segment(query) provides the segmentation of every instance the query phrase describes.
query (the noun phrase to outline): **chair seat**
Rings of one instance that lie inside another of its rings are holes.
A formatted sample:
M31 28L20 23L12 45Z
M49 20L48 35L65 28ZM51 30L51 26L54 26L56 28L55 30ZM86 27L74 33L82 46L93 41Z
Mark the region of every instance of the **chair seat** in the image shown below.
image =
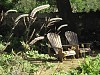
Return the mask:
M64 51L65 56L77 55L75 54L77 53L73 50L69 51Z
M86 52L90 52L92 50L89 48L78 48L80 49L80 53Z

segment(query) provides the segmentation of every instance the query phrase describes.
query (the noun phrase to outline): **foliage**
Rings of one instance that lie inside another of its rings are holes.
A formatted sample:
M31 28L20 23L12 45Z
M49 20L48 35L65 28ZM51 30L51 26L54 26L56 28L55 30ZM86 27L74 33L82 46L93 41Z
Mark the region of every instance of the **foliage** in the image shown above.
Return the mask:
M85 62L81 63L79 67L77 68L79 69L74 69L69 72L65 72L61 71L62 72L55 73L52 75L99 75L100 73L100 54L96 56L97 57L93 59L92 57L88 57L83 61Z
M0 53L1 53L6 49L9 44L10 46L10 42L7 43L0 40Z
M100 10L100 1L98 0L71 0L71 5L74 13L75 12L88 12L92 10L93 11Z
M29 75L30 73L34 73L38 71L39 69L40 71L40 68L44 69L48 69L53 67L53 64L49 63L50 62L45 62L41 65L42 64L37 64L29 62L30 61L25 60L20 56L17 54L15 54L14 52L10 54L5 53L1 54L0 55L1 59L0 57L0 74L3 75L19 75L24 74L24 75L28 74Z
M32 29L30 27L32 26L36 19L35 15L37 15L35 14L41 10L48 8L50 5L49 4L45 5L42 5L35 8L34 8L30 14L31 15L27 14L25 14L19 15L14 21L13 19L13 24L10 28L10 30L8 34L6 34L4 35L8 37L5 37L8 39L4 41L6 42L6 48L8 44L9 45L9 41L11 44L10 45L13 45L11 46L10 47L14 46L13 47L13 50L15 46L18 47L17 49L22 46L18 46L21 45L22 45L26 51L26 48L28 51L29 45L28 44L29 42L32 38L34 34L35 30L34 28L31 33L30 29ZM18 39L18 35L17 38L15 33L14 33L20 21L20 19L21 21L23 17L24 18L23 21L24 19L25 31L24 29L23 34L20 39L19 37ZM18 12L15 10L8 10L4 15L3 14L1 19L0 17L1 21L0 22L3 27L2 22L4 19L4 17L5 19L7 15L10 15L7 13L12 12ZM1 45L2 47L4 46L2 45ZM28 45L28 49L27 47ZM3 37L4 39L4 36Z
M54 0L44 0L42 1L38 1L36 2L36 6L38 6L46 4L50 4L50 7L47 9L41 11L40 13L49 12L47 13L54 12L57 10L56 5L56 1Z
M18 1L19 2L15 5L14 9L18 10L20 12L29 13L32 9L38 7L36 6L46 5L44 4L49 4L49 1L47 0L42 1L30 0L25 0L27 1L23 0L22 0ZM56 7L54 5L50 4L52 6L50 8L40 11L40 13L47 12L52 12L54 8L52 7Z
M34 50L31 50L26 52L26 56L29 58L40 59L46 59L44 60L51 59L56 59L56 58L51 56L51 57L47 54L39 54L38 51Z
M56 0L53 1L53 0L48 1L50 0L37 1L35 0L32 2L32 0L28 1L29 0L23 1L25 0L20 0L22 1L18 1L18 5L17 3L14 8L17 9L18 9L18 11L25 12L29 12L29 11L33 9L31 8L34 8L38 6L46 4L50 4L51 6L51 7L45 10L41 11L42 12L53 12L57 11L56 2ZM73 10L73 12L88 12L92 10L93 11L100 10L100 1L98 0L70 0L71 6ZM25 2L27 1L27 3Z
M1 54L0 65L0 74L5 75L10 75L8 74L15 75L17 72L17 74L21 74L21 72L24 72L29 73L30 71L34 72L34 68L39 67L39 65L32 64L29 62L25 60L21 57L16 55L10 54Z
M5 48L5 46L3 42L0 42L0 52L2 52Z
M41 64L32 64L32 63L28 61L23 59L22 57L17 55L18 54L12 53L14 54L10 53L12 54L0 54L1 57L0 62L0 74L5 75L10 75L8 74L13 75L17 75L15 74L20 75L23 73L25 73L22 75L26 75L28 72L28 74L32 72L32 73L36 72L41 68L39 67L43 67L42 69L48 69L54 66L52 64L47 62L43 63L43 65L41 66ZM25 42L23 41L24 39L18 39L18 37L14 38L14 36L12 39L13 33L13 31L17 25L20 20L20 18L22 18L25 16L18 16L21 17L16 19L18 20L15 20L15 25L11 28L11 32L8 37L7 42L9 42L10 41L12 46L13 44L14 46L12 49L14 49L14 48L16 44L17 48L18 46L17 50L19 47L18 42L21 40L21 43L23 47L24 47L27 52L25 53L27 57L30 56L28 57L32 57L36 59L36 58L43 59L50 59L48 58L52 59L51 58L50 56L49 58L49 55L40 54L39 55L37 51L27 51L31 49L30 48L28 44L27 45L27 41L31 39L30 38L28 39L27 38ZM5 47L3 42L1 42L0 44L0 48L1 50L4 46ZM31 16L28 17L30 18L32 22L35 22L33 20L34 16L29 17ZM25 26L27 27L26 31L31 29L30 28L30 27ZM31 25L32 23L30 22L29 24ZM35 15L34 12L33 14Z
M87 57L84 62L85 63L80 64L80 69L78 70L74 70L74 73L72 70L71 74L76 75L99 75L100 73L100 53L98 56L97 55L95 59L92 59L92 57Z
M21 42L22 45L25 51L30 50L30 46L23 41L24 42Z
M51 6L51 7L45 10L40 11L43 13L44 12L53 12L57 11L56 2L56 0L40 0L42 1L38 0L1 0L0 2L5 8L10 9L15 9L19 11L20 12L28 13L34 8L38 6L46 4L50 4ZM100 10L100 1L98 0L70 0L72 9L73 9L73 12L88 12L92 10L94 11L99 10Z
M93 75L98 75L100 72L100 55L99 55L94 59L93 59L90 57L86 58L85 63L80 65L80 66L82 70L81 72L84 74Z
M33 8L37 7L36 4L36 0L19 0L18 3L17 2L13 8L19 11L20 12L29 13Z

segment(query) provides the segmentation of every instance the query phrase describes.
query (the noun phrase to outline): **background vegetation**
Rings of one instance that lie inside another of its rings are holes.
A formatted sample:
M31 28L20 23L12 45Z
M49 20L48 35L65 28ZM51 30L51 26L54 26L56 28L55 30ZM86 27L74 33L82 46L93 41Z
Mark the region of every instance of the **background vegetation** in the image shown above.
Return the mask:
M56 12L57 10L56 4L56 0L0 0L0 5L3 5L1 6L6 7L4 8L8 10L9 9L15 9L19 11L20 12L28 13L34 8L40 5L46 4L50 4L51 6L51 7L45 10L41 11L42 12ZM88 12L92 10L93 11L100 10L100 0L70 0L72 9L73 9L73 12Z
M93 11L100 10L100 1L98 0L69 0L71 1L71 5L73 10L73 12L88 12L92 10Z

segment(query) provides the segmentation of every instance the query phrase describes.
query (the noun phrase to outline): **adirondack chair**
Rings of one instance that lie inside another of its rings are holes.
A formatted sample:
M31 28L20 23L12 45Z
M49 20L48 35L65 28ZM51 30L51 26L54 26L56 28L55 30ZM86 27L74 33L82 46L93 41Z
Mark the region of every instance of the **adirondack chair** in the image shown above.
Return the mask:
M48 32L47 37L50 43L52 48L54 49L56 57L60 60L58 61L61 61L62 62L64 57L69 56L73 56L77 53L73 50L67 51L63 51L63 49L60 37L58 34L54 33L49 33ZM49 50L49 52L50 52L50 51Z
M81 55L82 57L83 52L85 54L87 52L90 54L91 49L90 48L91 43L83 43L79 44L77 34L71 31L66 31L65 34L65 36L68 41L70 45L77 45L78 47L76 50L76 54L78 58L80 53ZM81 48L80 46L81 44Z

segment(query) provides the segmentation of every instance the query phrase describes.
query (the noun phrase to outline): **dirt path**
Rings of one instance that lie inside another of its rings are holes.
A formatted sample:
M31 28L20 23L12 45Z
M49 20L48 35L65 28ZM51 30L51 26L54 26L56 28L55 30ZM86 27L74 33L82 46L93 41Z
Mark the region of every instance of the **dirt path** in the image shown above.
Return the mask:
M50 75L56 72L59 72L63 70L65 72L70 71L70 70L79 66L79 61L81 64L84 59L82 58L78 58L80 59L68 59L62 62L63 63L59 62L55 62L51 63L55 66L54 67L47 70L42 70L41 74L39 71L37 74L35 75Z

